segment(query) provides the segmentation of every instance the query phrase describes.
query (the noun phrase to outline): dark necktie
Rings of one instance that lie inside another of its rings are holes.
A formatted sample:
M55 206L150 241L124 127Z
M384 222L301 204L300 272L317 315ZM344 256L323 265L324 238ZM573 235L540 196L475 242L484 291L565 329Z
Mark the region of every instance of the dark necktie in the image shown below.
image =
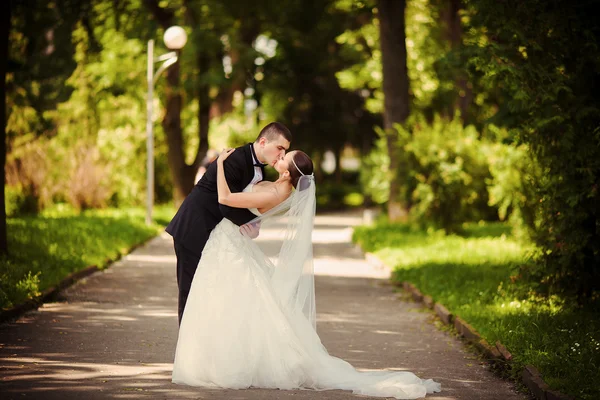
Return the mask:
M254 162L253 166L263 168L268 164L261 163L258 159L258 157L257 157L253 147L253 144L250 144L250 147Z

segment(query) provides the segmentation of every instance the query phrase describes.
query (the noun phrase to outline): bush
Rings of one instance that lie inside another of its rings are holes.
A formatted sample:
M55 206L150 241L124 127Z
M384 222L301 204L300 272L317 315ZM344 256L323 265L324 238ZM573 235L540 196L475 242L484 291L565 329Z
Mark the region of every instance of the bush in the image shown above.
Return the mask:
M540 220L538 209L539 197L535 189L535 185L541 178L541 171L537 162L533 159L528 147L524 144L516 146L499 143L495 143L488 146L485 150L488 160L492 178L489 182L488 190L490 199L490 205L498 207L499 218L503 221L507 220L513 228L513 232L517 238L529 240L535 233L539 226Z
M463 222L497 218L496 211L488 206L488 195L486 182L491 178L488 163L483 150L488 143L478 138L479 134L473 126L464 127L458 118L448 122L436 117L431 124L418 119L411 125L411 135L404 134L405 141L402 147L403 153L407 159L410 170L406 171L407 181L414 180L414 188L407 203L412 204L410 215L423 225L432 223L448 232L460 231Z
M371 197L372 201L378 204L383 204L387 202L389 198L389 194L390 182L393 178L389 168L390 162L387 149L387 142L384 132L380 130L375 130L379 136L375 142L373 148L370 153L363 157L360 172L360 183L365 193Z
M477 131L471 126L464 127L458 118L448 122L438 117L430 124L420 117L415 117L404 126L397 125L399 154L401 168L397 171L389 171L389 160L386 141L382 131L372 152L366 157L361 173L361 182L366 193L370 194L375 202L380 203L387 201L390 179L398 179L401 183L401 195L404 201L409 207L409 214L412 220L423 226L432 225L450 232L459 231L463 222L484 219L497 219L497 210L488 205L487 182L492 178L483 148L488 145L487 141L480 139Z
M21 303L30 298L37 297L40 293L40 276L41 272L33 273L29 270L27 266L20 262L15 262L3 256L0 260L0 307L4 308Z
M465 30L469 62L475 73L482 77L481 83L494 92L501 93L503 105L509 113L503 119L514 126L522 142L527 144L541 167L542 174L535 186L538 199L539 227L535 230L534 239L540 250L537 265L532 272L533 279L543 282L546 292L576 297L581 304L600 300L600 93L598 86L600 71L600 38L594 2L582 2L575 7L571 1L561 0L549 2L514 2L514 7L494 0L478 0L469 3L471 17L465 19L468 25Z
M108 175L108 168L99 161L99 153L97 148L89 145L81 144L74 149L74 156L71 160L71 165L70 178L68 181L68 187L66 195L70 203L77 209L101 208L106 206L112 192L106 178Z
M52 198L56 191L56 186L49 175L49 170L51 163L46 154L49 139L32 140L16 147L7 157L5 172L7 190L5 196L7 203L7 215L14 215L28 213L35 213L52 202Z
M146 170L147 156L145 140L140 140L144 135L139 128L132 124L116 127L106 127L99 130L97 141L90 150L94 154L93 159L80 160L81 163L88 163L87 168L96 170L96 181L104 186L104 192L110 186L110 193L101 192L102 202L107 202L111 207L138 206L144 203L146 192ZM162 195L156 197L157 201L164 200L162 193L162 185L165 180L166 157L160 155L166 153L166 146L161 139L161 131L157 128L155 147L155 188ZM171 179L167 168L166 174L169 184ZM170 191L167 199L171 198L172 193ZM107 200L105 195L111 195Z
M38 200L32 194L30 191L26 191L20 184L15 186L5 186L5 204L7 217L12 217L25 214L37 213L39 211Z
M31 213L37 213L55 203L67 202L77 209L100 208L109 205L118 206L141 205L145 197L145 168L138 168L143 157L133 144L134 132L123 129L112 132L101 131L98 140L86 138L73 140L61 134L51 139L41 137L21 146L17 146L7 157L6 176L7 180L6 193L7 211L9 216Z

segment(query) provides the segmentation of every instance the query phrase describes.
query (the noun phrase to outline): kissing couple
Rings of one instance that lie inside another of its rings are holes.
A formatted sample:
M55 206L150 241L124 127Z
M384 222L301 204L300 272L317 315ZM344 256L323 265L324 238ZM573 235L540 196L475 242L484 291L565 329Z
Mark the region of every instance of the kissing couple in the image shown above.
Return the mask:
M173 383L202 387L240 389L250 388L305 389L325 390L332 389L352 390L355 394L402 399L415 399L441 390L440 385L430 379L422 380L411 372L399 371L361 372L342 359L329 355L317 334L312 244L312 234L316 205L314 166L309 156L298 150L287 152L293 139L289 129L279 122L272 122L263 128L254 142L235 149L226 150L213 162L182 204L166 231L173 236L177 263L177 278L179 290L179 332L172 376ZM279 175L275 183L263 180L266 164L275 169ZM255 239L262 232L269 232L268 239L261 245Z

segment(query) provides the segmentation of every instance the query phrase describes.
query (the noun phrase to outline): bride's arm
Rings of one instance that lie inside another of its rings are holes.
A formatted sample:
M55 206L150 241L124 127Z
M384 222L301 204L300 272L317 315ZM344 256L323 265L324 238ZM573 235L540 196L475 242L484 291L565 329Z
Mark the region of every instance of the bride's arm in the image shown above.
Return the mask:
M270 191L260 192L246 192L232 193L226 180L223 165L224 162L227 158L236 149L224 150L217 160L217 180L218 202L221 204L238 208L261 208L272 207L278 203L278 199L275 193Z

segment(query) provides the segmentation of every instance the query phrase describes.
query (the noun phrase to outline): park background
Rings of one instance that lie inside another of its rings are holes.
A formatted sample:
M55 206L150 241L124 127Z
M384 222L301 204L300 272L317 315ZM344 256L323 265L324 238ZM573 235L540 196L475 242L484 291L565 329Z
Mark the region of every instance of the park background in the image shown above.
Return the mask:
M194 183L198 170L211 151L251 142L266 123L277 120L287 125L295 136L291 148L304 150L315 160L319 212L353 208L375 212L376 222L355 230L354 240L394 268L393 281L409 281L473 325L491 343L500 340L515 356L507 374L517 379L524 364L536 365L551 387L581 399L599 398L600 364L600 150L599 25L594 13L597 1L359 0L50 0L45 2L12 0L2 4L2 151L4 178L0 224L0 304L4 310L36 296L71 273L94 264L100 268L162 230ZM173 24L185 28L188 38L176 61L154 85L154 207L152 224L146 224L146 47L149 39L156 40L156 55L168 52L160 37Z

